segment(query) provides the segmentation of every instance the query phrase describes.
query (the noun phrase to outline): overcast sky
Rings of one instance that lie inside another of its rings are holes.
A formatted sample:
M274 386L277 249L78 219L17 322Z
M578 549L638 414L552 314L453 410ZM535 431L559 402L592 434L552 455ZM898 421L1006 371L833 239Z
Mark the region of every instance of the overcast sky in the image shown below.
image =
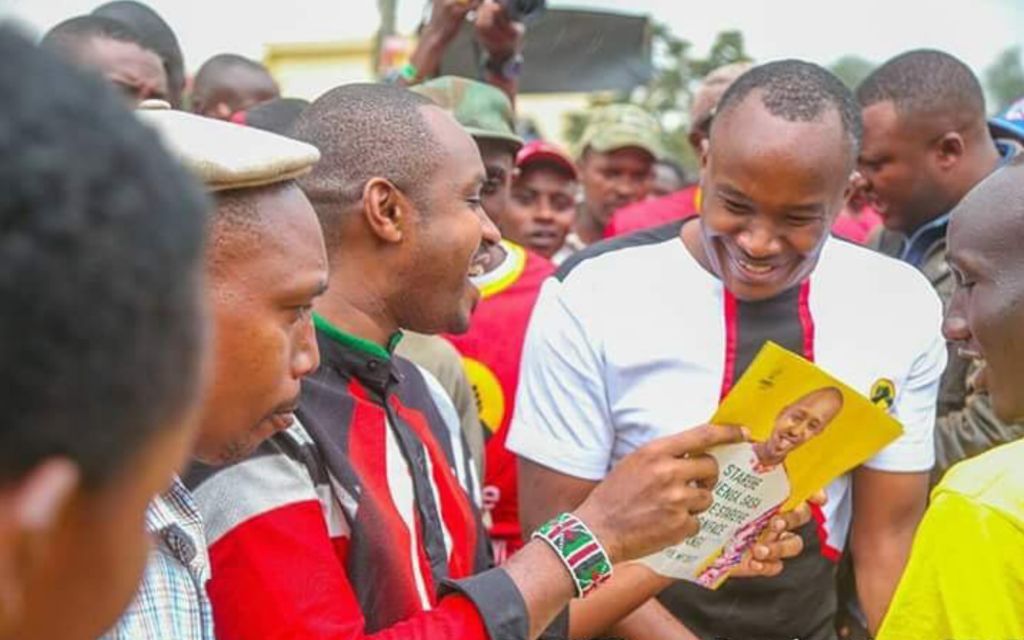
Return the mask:
M760 61L783 57L799 57L826 64L849 52L879 62L905 49L927 46L940 48L957 55L981 72L1006 46L1024 46L1024 0L715 0L696 2L681 0L589 0L573 2L550 0L551 6L596 7L619 11L626 4L632 12L651 13L656 19L669 23L677 34L694 42L696 54L704 54L719 30L738 29L744 33L749 53ZM231 51L257 58L262 56L264 43L276 42L348 40L370 37L380 21L375 0L144 0L164 16L179 35L190 70L215 53ZM0 15L14 15L39 33L66 17L86 12L103 0L0 0ZM424 0L399 0L400 27L407 31L416 26Z

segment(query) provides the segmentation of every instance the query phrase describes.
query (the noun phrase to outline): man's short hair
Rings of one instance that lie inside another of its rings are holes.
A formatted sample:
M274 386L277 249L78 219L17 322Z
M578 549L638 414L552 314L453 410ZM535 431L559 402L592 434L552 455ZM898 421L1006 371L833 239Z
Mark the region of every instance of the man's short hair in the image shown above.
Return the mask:
M41 47L67 57L76 53L80 47L97 38L131 43L160 55L134 29L119 20L99 15L84 15L70 18L58 24L45 34L40 43Z
M872 72L856 89L856 98L863 109L879 102L891 101L899 115L912 115L950 113L962 118L966 116L982 122L985 117L985 103L983 90L977 78L968 66L950 54L935 50L921 49L907 52L894 57Z
M419 201L443 159L441 145L434 135L422 111L424 107L440 108L427 98L400 87L378 84L351 84L335 88L319 98L303 112L293 130L293 137L316 146L322 154L321 160L310 173L298 180L313 204L321 223L329 250L335 246L344 214L362 199L363 188L374 176L388 179L414 201Z
M200 186L164 152L154 133L142 125L100 81L72 69L5 27L0 32L0 163L0 363L0 398L5 410L0 426L0 481L17 478L46 459L62 455L78 465L86 482L94 487L112 478L158 431L183 415L195 392L203 338L201 273L208 202Z
M186 80L183 55L175 33L159 14L147 5L131 0L117 0L101 5L92 11L92 15L114 19L126 25L148 44L145 48L152 50L160 56L168 79L169 91L169 101L174 108L180 108Z
M838 77L822 67L804 61L788 59L755 66L737 79L723 95L717 107L716 118L740 104L752 91L759 90L761 103L772 115L793 122L816 122L831 109L838 113L843 131L850 143L851 157L855 158L859 151L863 130L860 111L851 92Z
M256 105L246 110L244 114L244 124L248 126L290 137L293 127L304 110L311 104L307 101L299 98L278 98Z
M229 53L222 53L213 56L201 65L193 80L193 95L198 99L204 99L221 88L221 84L226 75L241 69L270 76L268 69L262 64L256 61L237 54Z

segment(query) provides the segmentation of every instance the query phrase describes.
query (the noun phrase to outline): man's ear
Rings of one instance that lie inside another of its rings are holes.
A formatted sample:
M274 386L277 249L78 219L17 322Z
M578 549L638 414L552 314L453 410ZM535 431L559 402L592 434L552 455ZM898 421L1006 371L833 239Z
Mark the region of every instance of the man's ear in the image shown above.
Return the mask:
M699 131L692 130L688 133L687 138L693 149L699 154L701 153L703 147L703 143L706 139L706 136L702 135Z
M856 169L851 172L844 190L842 199L845 204L849 204L851 199L858 189L864 188L865 181L861 173Z
M948 170L954 167L963 158L965 151L965 142L963 137L959 132L951 131L946 133L940 138L935 143L936 156L939 167L943 170Z
M699 182L701 190L705 192L705 180L709 163L710 143L708 138L704 138L701 142L699 153L700 168L699 169Z
M47 553L47 542L53 535L61 514L73 500L80 483L80 477L77 467L67 459L50 459L39 465L22 478L0 489L0 635L5 637L10 627L15 625L21 614L26 584Z
M413 219L412 205L408 198L389 180L382 178L373 178L365 185L363 193L363 209L364 217L370 229L377 238L386 243L398 243L402 241Z

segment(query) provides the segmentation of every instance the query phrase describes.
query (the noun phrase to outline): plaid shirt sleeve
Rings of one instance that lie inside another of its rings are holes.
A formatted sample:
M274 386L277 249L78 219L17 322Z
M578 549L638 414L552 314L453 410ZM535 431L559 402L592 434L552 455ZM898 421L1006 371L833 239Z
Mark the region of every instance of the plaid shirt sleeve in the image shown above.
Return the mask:
M214 640L211 606L205 590L205 584L209 577L209 564L201 519L192 497L177 477L168 490L154 499L146 513L147 528L154 539L155 546L150 555L139 590L135 598L115 627L102 637L106 640L122 640L145 638L173 638L177 640Z

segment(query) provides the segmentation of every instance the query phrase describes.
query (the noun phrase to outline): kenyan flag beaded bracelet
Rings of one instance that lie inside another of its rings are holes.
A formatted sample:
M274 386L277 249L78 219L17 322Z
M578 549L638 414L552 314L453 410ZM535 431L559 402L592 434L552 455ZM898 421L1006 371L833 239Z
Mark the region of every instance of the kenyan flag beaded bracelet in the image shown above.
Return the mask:
M530 537L542 539L553 549L569 572L576 586L577 598L586 597L612 576L612 564L604 548L585 523L571 513L563 513L538 528Z

